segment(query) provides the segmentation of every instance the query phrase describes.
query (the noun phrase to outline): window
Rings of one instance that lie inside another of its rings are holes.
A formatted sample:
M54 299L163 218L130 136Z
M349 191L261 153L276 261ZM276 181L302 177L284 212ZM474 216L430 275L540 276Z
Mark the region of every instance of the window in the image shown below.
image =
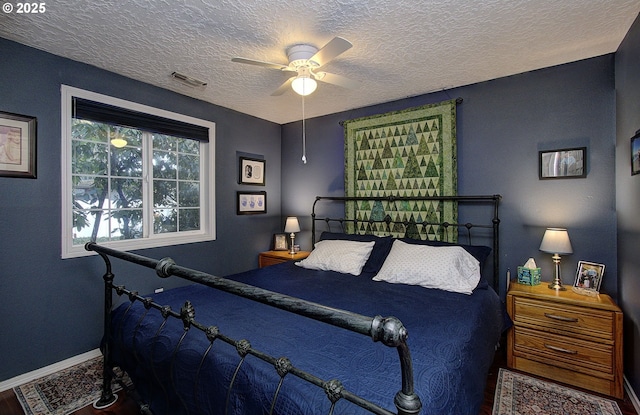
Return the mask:
M83 249L86 242L92 241L121 250L129 250L202 241L215 239L214 194L214 123L70 87L63 85L62 90L62 258L68 258L91 254Z

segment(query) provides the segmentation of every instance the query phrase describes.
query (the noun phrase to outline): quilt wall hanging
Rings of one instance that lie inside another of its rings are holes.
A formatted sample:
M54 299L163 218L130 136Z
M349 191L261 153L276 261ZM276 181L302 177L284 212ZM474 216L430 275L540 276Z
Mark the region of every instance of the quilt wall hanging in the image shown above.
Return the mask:
M457 196L456 99L373 116L344 121L345 147L345 196L363 197L414 196ZM409 236L418 239L457 241L457 229L451 227L446 231L436 224L444 222L457 223L457 204L452 202L428 201L405 202L373 201L349 202L345 205L346 219L357 219L355 229L352 225L348 232L363 234L390 235L397 237ZM384 220L387 215L394 221L406 222L408 226L397 225L392 229L385 223L372 223L368 220Z

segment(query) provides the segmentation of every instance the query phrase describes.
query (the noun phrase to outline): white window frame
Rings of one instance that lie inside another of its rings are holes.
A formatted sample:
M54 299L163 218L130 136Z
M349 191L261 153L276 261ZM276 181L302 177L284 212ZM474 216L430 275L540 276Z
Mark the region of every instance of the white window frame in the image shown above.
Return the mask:
M184 232L156 234L144 238L105 242L101 245L124 251L215 240L216 236L215 197L215 123L200 119L93 92L65 85L61 85L61 181L62 199L61 203L62 211L62 251L61 255L63 259L93 255L95 252L85 250L83 246L74 246L72 234L73 222L72 197L72 106L74 97L80 98L192 124L208 128L210 141L201 143L200 183L203 189L201 201L201 230ZM144 177L143 180L150 180L150 177Z

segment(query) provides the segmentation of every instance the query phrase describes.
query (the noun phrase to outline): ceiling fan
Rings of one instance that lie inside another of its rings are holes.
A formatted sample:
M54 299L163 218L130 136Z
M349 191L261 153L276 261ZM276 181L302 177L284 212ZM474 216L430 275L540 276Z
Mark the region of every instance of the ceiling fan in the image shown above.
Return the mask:
M261 61L239 57L233 57L232 62L248 64L274 69L297 73L286 81L275 91L270 95L275 96L282 95L291 86L294 91L303 96L308 95L315 91L317 84L315 80L347 88L354 88L358 83L343 76L317 70L352 47L351 43L342 37L334 37L330 42L320 49L308 44L297 44L287 48L287 54L289 61L288 65Z

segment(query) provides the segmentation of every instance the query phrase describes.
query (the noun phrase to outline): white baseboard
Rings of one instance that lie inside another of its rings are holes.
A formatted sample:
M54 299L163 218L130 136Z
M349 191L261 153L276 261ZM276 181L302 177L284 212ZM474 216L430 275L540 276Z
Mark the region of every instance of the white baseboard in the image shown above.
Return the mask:
M631 402L635 408L636 412L640 414L640 401L635 393L635 392L628 381L627 377L625 375L624 377L624 388L627 393L629 397Z
M2 382L0 382L0 392L2 392L39 378L73 366L91 359L103 355L99 349L95 349L90 351L53 364L15 377Z

